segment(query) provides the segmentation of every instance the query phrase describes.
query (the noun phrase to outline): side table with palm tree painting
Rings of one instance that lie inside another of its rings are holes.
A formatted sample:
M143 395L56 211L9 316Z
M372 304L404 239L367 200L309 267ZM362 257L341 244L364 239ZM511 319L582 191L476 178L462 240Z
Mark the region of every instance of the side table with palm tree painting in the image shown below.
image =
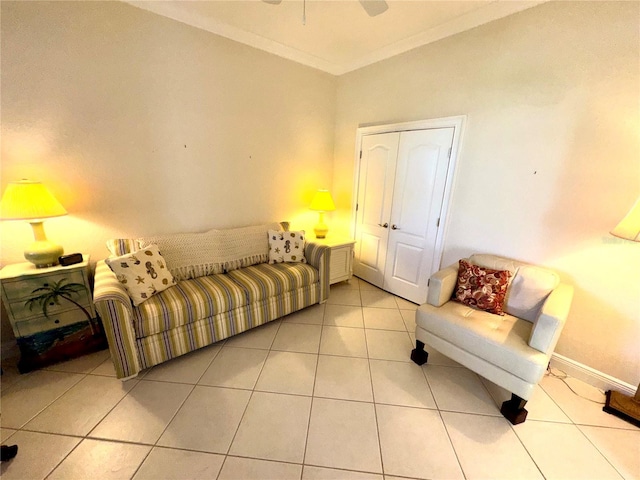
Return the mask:
M24 263L9 265L0 270L0 278L2 289L2 299L22 356L17 366L22 373L98 350L106 348L107 344L101 323L93 306L89 276L89 257L85 254L83 262L67 267L60 266L37 269L30 263Z

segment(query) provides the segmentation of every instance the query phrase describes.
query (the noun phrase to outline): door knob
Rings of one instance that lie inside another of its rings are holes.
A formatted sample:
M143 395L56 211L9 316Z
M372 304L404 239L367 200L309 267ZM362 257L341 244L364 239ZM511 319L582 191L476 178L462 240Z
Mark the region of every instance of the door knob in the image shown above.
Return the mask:
M383 224L385 225L381 224L378 225L384 228L388 228L389 224L388 226L388 223Z
M391 228L394 230L398 230L401 228L397 227L397 225L393 224Z

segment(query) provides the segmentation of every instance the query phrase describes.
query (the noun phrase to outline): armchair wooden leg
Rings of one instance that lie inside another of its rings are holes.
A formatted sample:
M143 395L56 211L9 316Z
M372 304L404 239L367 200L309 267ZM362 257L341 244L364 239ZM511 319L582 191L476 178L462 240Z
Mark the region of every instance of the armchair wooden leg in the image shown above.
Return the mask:
M425 345L423 342L416 340L416 349L412 350L410 358L415 364L422 365L426 363L428 358L428 353L424 349Z
M516 425L524 422L527 416L528 412L524 407L527 401L514 394L513 393L511 399L504 402L503 403L500 411L506 419L510 421L514 425Z

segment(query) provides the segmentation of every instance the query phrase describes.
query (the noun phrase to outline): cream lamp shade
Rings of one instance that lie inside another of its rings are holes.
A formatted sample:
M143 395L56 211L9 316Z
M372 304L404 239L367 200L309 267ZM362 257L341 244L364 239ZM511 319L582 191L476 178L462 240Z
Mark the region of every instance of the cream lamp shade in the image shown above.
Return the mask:
M314 230L316 237L321 239L325 238L328 232L328 227L324 221L324 216L325 212L335 210L335 204L329 191L325 189L320 189L315 194L310 206L310 209L319 212L319 221Z
M620 392L610 390L606 392L606 400L603 409L606 412L612 414L630 422L640 428L640 384L634 396L631 397ZM634 205L624 218L620 222L610 233L615 236L631 241L640 242L640 198L637 199Z
M35 241L24 251L25 258L39 268L57 265L58 257L63 254L63 247L47 240L43 224L43 219L65 215L67 211L41 182L26 180L9 183L0 201L0 220L26 220L30 222L33 230Z
M640 197L631 209L627 214L610 233L615 236L621 238L633 241L640 242Z

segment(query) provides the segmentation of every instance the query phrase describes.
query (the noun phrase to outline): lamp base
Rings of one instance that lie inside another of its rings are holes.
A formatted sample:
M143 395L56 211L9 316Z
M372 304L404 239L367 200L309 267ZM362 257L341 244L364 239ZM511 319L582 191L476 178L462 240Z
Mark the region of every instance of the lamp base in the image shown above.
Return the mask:
M328 227L324 224L319 224L315 226L314 231L315 235L317 239L325 239L328 232Z
M24 253L25 259L34 264L38 268L52 267L58 264L58 259L64 252L63 247L47 240L42 241L36 241L30 245Z
M328 232L328 227L324 221L324 213L326 212L320 211L319 214L319 220L318 224L314 227L314 232L316 236L317 239L325 239Z
M603 411L612 414L629 422L640 428L640 402L634 398L628 396L616 391L606 391L606 402Z

